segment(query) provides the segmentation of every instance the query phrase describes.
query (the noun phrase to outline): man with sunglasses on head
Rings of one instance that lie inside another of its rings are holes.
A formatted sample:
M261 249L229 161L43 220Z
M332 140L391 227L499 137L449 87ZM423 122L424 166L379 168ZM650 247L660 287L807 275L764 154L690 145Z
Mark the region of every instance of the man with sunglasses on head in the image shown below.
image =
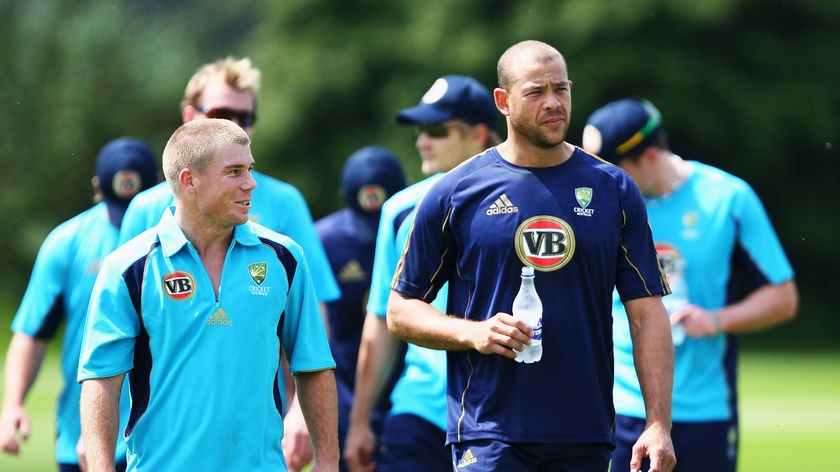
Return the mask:
M183 123L202 118L218 118L231 120L240 125L251 136L256 119L256 100L260 85L261 74L248 58L236 59L229 57L225 59L203 65L188 82L182 102L182 119ZM255 171L254 177L258 185L254 192L250 220L291 237L305 249L315 283L318 299L322 303L337 299L340 293L324 250L316 234L311 213L303 196L293 185ZM138 195L127 210L121 232L122 243L157 223L164 210L174 201L168 186L164 182Z
M459 75L447 75L436 80L417 105L400 111L395 118L399 124L416 126L418 133L415 145L420 153L422 173L429 177L399 192L385 202L378 231L371 286L358 361L353 405L350 415L350 425L344 449L344 460L353 472L378 470L407 472L451 469L451 457L445 445L446 417L446 353L408 344L403 372L391 393L392 408L384 421L380 450L377 454L377 439L371 425L372 414L395 365L400 351L400 342L389 333L385 317L391 281L411 228L415 207L431 185L444 174L469 158L501 142L496 131L498 115L490 90L472 78ZM435 303L445 303L446 295L440 293Z
M252 175L258 186L254 189L249 219L277 232L287 235L303 247L310 269L321 310L325 314L325 303L337 299L341 294L325 252L316 232L310 210L300 191L292 185L253 170ZM227 58L201 66L188 82L182 102L182 121L186 123L196 119L219 118L234 121L251 136L256 117L256 101L260 86L261 74L248 58L237 59ZM123 243L158 223L165 209L174 204L174 197L168 185L164 182L138 195L126 211L120 239ZM286 426L285 449L291 451L287 458L292 472L307 463L311 457L305 426L295 399L289 390L289 403L285 401L291 423ZM288 389L293 385L287 376Z

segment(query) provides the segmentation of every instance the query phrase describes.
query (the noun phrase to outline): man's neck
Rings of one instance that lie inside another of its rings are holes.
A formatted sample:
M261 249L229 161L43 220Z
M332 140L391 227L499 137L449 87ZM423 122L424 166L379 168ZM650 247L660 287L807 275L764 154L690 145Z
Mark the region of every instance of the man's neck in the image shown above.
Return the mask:
M537 146L530 142L515 142L514 137L509 139L497 146L497 150L504 159L512 164L522 167L534 168L547 167L552 167L561 164L569 159L574 151L574 146L564 141L555 146L547 147L543 147Z

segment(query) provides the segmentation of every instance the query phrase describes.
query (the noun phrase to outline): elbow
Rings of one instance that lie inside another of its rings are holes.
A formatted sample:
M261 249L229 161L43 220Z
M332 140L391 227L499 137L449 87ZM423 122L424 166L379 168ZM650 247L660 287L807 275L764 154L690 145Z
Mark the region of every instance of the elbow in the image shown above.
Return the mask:
M405 327L402 318L402 311L400 308L400 302L404 299L399 293L392 291L388 303L386 313L386 325L389 332L395 339L405 340Z
M784 295L779 305L779 321L783 323L793 321L797 316L799 308L799 297L796 285L793 281L789 281L784 284Z
M786 304L781 314L781 322L789 322L793 321L796 317L798 313L798 298L797 300L793 300Z

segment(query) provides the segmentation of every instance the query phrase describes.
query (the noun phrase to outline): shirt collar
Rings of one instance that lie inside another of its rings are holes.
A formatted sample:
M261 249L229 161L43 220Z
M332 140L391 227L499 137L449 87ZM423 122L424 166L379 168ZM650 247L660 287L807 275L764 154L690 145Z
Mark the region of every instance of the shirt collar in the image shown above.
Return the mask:
M158 238L160 242L163 253L165 257L171 257L189 243L185 235L174 219L174 212L175 208L173 204L166 209L157 227ZM233 242L234 243L246 246L255 246L261 244L261 242L252 223L250 221L234 227Z

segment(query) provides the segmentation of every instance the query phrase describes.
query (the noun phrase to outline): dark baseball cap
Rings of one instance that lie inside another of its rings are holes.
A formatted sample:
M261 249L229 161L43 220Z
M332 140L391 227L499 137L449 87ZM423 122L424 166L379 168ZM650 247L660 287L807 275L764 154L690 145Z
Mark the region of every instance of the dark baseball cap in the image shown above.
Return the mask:
M626 98L606 104L591 114L584 129L582 140L582 148L590 153L595 154L612 163L616 164L624 157L654 144L660 135L662 128L661 113L651 102L643 99Z
M144 141L130 137L121 137L111 141L101 148L97 159L96 170L103 199L107 205L110 219L115 226L119 227L128 204L136 194L155 185L158 179L158 170L153 151Z
M489 89L473 78L461 75L446 75L437 79L423 96L418 105L401 110L396 115L397 122L401 124L418 124L422 123L435 124L454 119L459 119L472 124L483 123L492 129L496 128L498 114L492 94Z
M348 208L352 210L357 233L360 240L370 240L375 239L378 227L381 207L385 200L406 186L406 178L401 163L395 155L385 148L377 146L365 146L352 153L346 161L342 172L340 193Z

